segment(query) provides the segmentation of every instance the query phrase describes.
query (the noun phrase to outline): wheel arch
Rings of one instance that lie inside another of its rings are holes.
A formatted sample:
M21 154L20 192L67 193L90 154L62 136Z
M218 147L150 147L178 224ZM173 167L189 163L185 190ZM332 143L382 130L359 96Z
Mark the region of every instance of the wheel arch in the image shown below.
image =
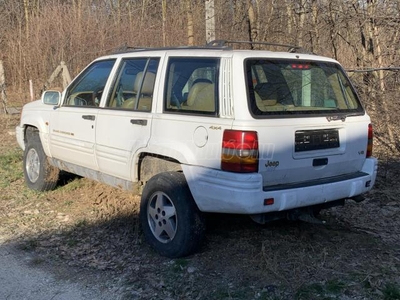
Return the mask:
M149 179L156 175L160 173L167 172L182 172L181 163L177 159L170 157L147 152L142 152L138 157L136 165L135 176L138 182L140 182L143 187Z
M45 126L46 125L41 126L38 124L35 125L31 123L25 123L23 126L24 130L23 131L23 139L25 146L30 138L33 138L34 135L38 135L39 138L46 156L51 157L49 146L49 140L48 142L49 137L48 130Z
M25 145L27 144L28 140L32 139L36 134L40 136L40 132L38 128L32 125L26 124L24 126L24 141Z

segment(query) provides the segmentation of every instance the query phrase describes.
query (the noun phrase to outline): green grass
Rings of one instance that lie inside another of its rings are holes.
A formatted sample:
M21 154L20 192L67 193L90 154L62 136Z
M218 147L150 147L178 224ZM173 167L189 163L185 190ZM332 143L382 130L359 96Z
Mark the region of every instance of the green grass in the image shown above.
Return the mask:
M57 190L65 192L70 192L78 189L84 186L84 181L80 178L76 178L71 181L70 181L66 184L62 186L60 186Z
M178 258L180 259L175 259L174 264L172 266L172 271L175 273L177 273L183 271L187 272L186 271L187 267L189 263L190 262L186 259Z
M387 283L384 287L382 291L384 299L385 300L399 300L400 298L400 286L399 284L391 283Z
M346 284L343 282L339 280L329 280L326 284L325 286L326 290L328 293L337 295L341 294L346 287Z
M80 221L79 219L75 225L76 228L84 228L88 226L89 224L89 222L85 219L81 219Z
M323 285L320 283L313 283L308 285L304 285L297 291L296 295L296 299L300 300L304 300L313 299L317 296L320 297L325 293Z
M318 283L312 283L308 285L304 285L297 291L296 295L296 299L300 300L323 299L335 299L344 292L347 287L345 283L337 279L333 279L335 280L330 280L326 282Z
M77 245L78 245L79 241L76 239L68 239L66 243L69 247L73 247Z
M221 300L246 299L272 300L277 300L288 299L284 295L280 295L281 291L278 289L275 291L270 291L272 292L261 290L263 291L257 291L251 288L247 287L238 287L234 288L220 287L216 290L212 291L212 299ZM211 298L203 298L206 299L211 299Z
M74 202L72 200L68 200L64 202L64 206L68 207L72 206Z
M0 156L0 187L4 188L23 177L22 158L22 152L18 148Z

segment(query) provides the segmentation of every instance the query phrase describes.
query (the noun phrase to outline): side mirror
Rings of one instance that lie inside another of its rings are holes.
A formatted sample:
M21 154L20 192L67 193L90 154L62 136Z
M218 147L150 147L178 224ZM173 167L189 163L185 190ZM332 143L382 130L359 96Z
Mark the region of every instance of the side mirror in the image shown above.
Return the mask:
M59 105L61 98L61 93L57 91L52 90L48 90L48 91L43 92L41 99L44 104L48 105L52 105L56 106Z

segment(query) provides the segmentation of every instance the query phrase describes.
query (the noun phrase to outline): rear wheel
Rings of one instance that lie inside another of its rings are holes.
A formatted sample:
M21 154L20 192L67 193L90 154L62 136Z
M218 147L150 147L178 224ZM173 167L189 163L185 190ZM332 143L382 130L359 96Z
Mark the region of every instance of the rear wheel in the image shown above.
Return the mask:
M24 170L24 175L25 181L28 187L34 190L41 191L46 191L54 189L58 180L59 176L59 169L56 168L50 165L44 151L38 134L30 132L27 137L28 139L25 149L23 162Z
M199 247L203 239L205 227L203 215L198 209L194 201L183 174L179 172L166 172L153 176L147 183L142 194L140 212L140 220L144 235L149 245L162 255L170 258L174 258L186 256L196 251Z

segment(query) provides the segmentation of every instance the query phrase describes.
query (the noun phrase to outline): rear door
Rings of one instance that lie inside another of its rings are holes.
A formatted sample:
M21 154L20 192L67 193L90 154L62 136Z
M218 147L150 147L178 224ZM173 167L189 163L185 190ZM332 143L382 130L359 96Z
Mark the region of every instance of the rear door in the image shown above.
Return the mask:
M105 106L97 115L96 138L96 154L99 170L104 173L127 180L135 180L132 168L135 154L142 148L146 147L150 136L150 132L152 124L152 113L155 98L154 91L155 81L160 58L156 57L141 57L137 58L122 59L120 65Z
M269 186L286 185L309 182L317 182L326 178L342 178L356 176L362 167L366 153L369 118L364 112L350 83L339 66L331 62L278 60L258 60L246 61L248 86L249 108L253 116L257 121L257 127L260 151L259 164L259 172L263 175L264 187Z

